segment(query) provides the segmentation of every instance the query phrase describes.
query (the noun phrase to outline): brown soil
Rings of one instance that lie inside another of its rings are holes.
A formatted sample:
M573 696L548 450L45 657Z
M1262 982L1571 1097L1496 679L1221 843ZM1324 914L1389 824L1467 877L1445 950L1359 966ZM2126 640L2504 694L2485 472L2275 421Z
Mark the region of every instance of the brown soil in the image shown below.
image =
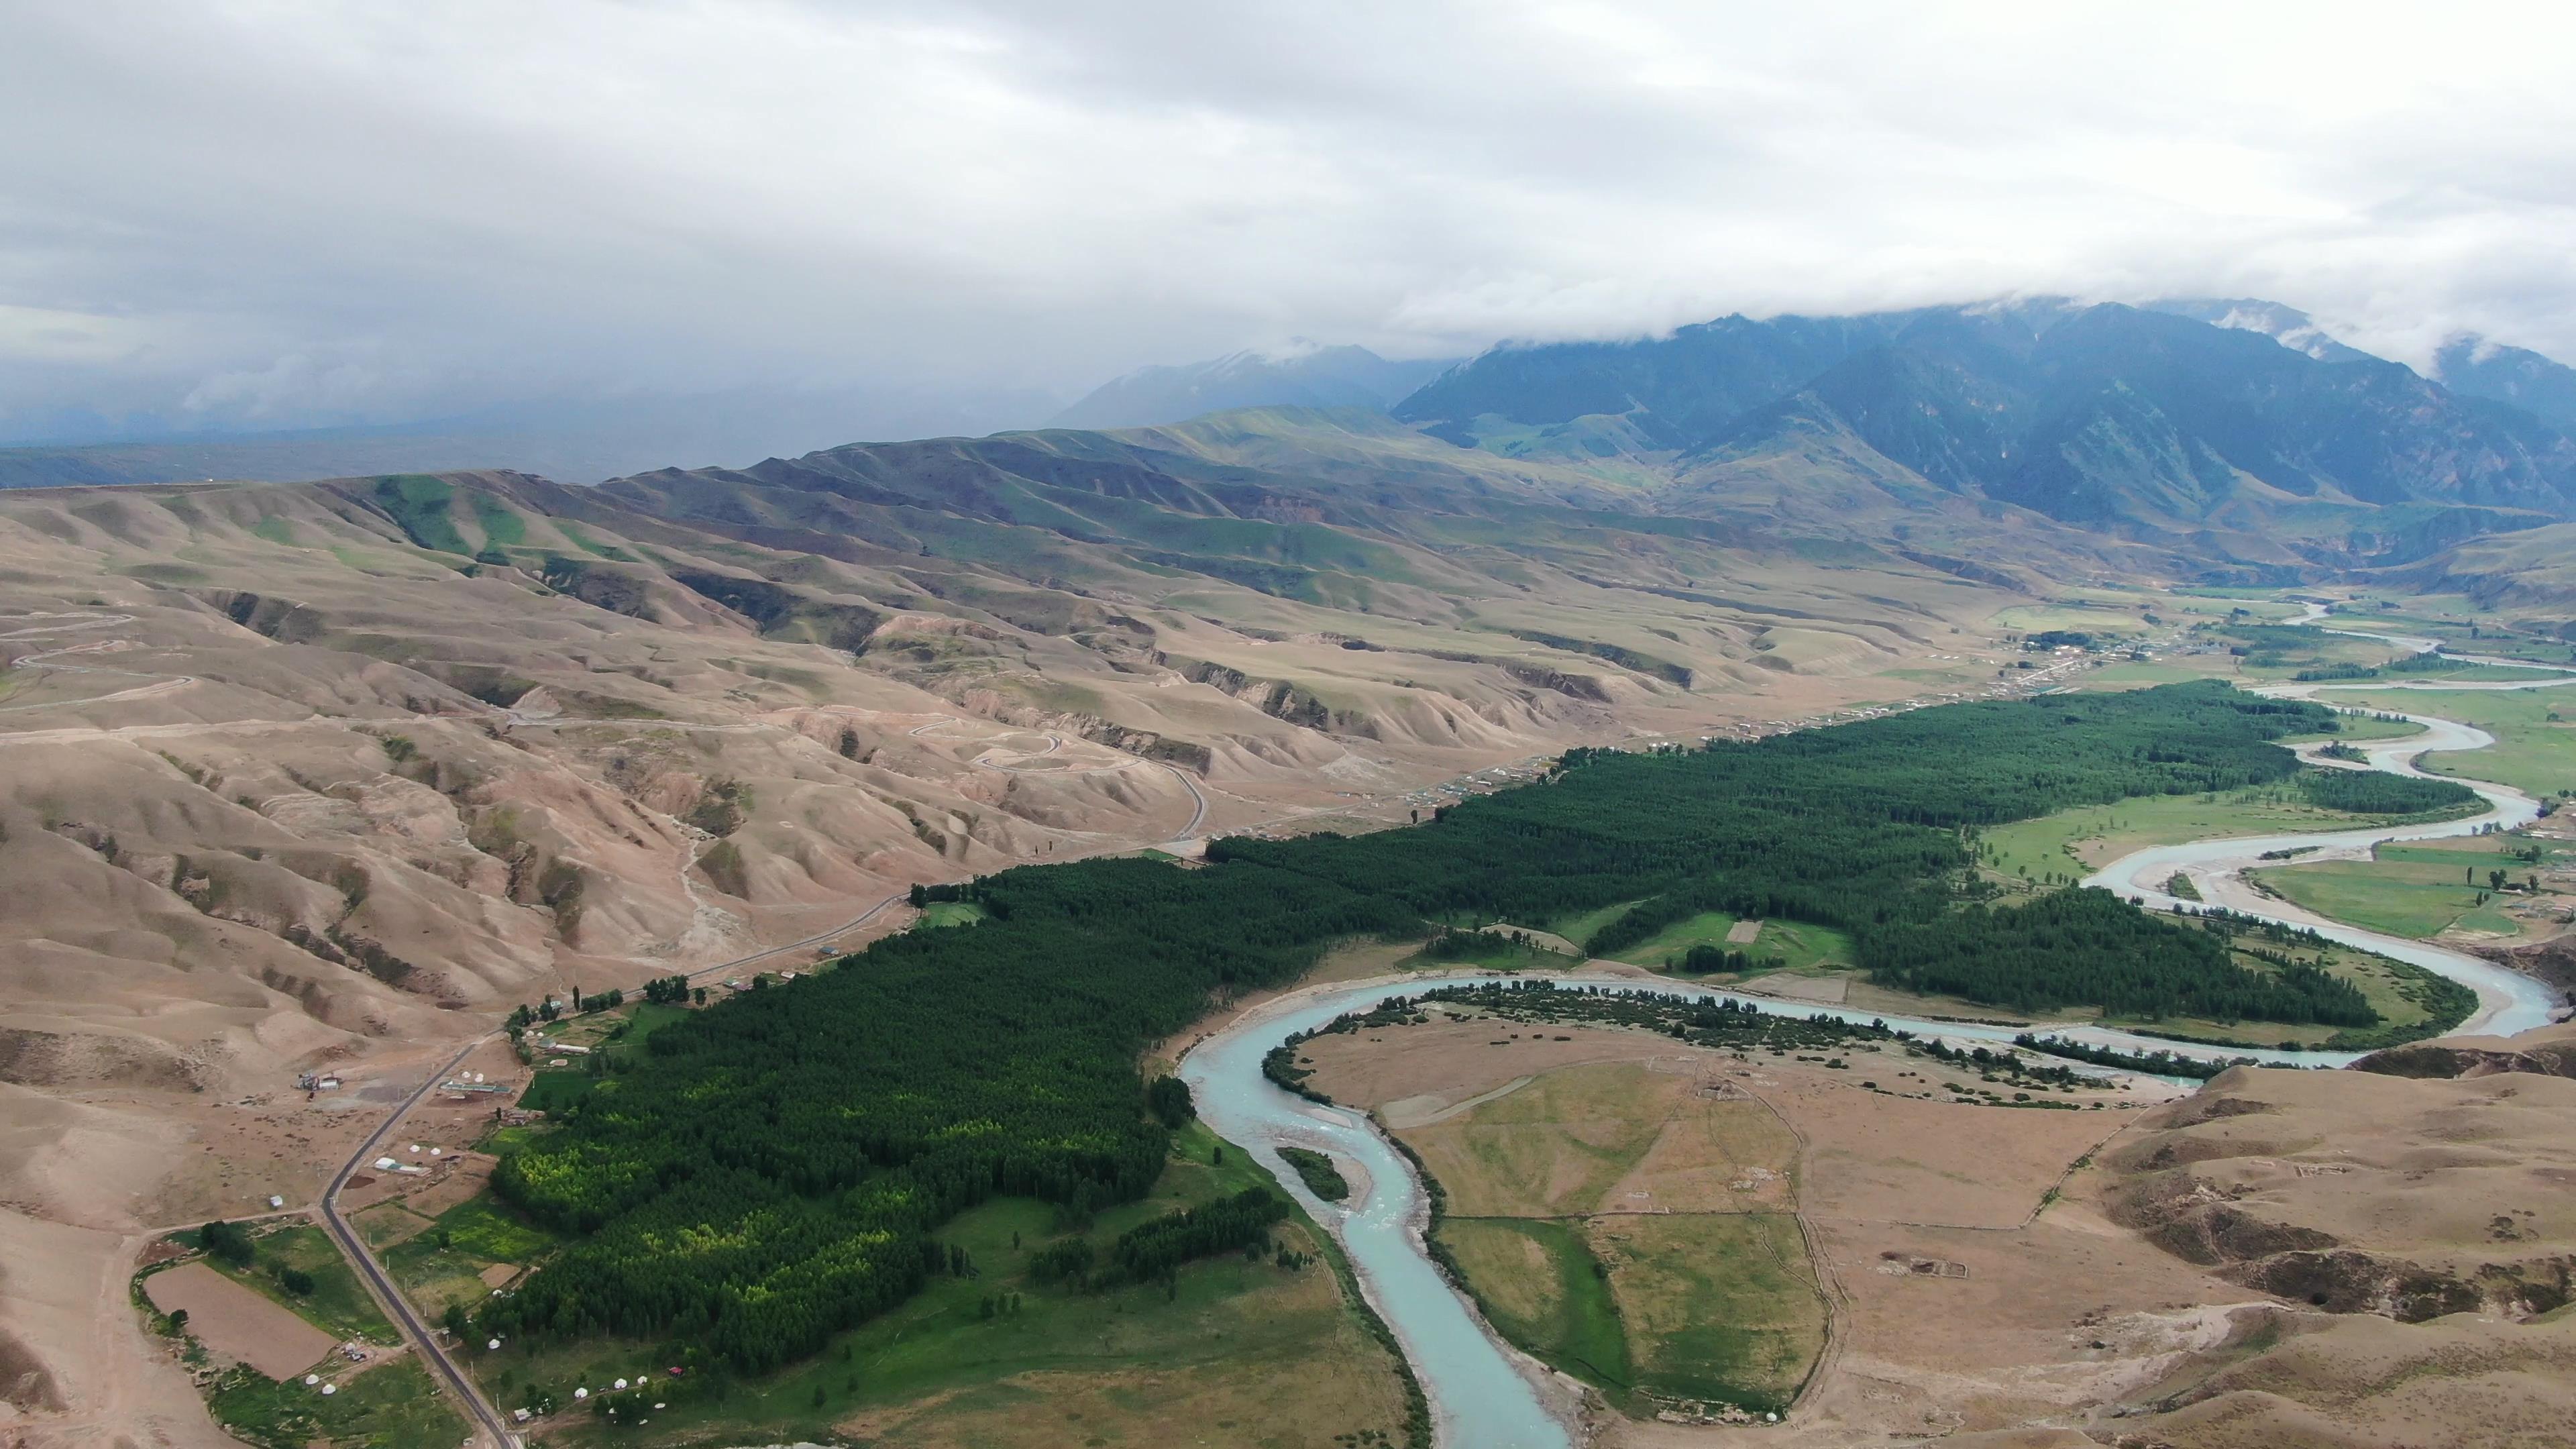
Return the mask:
M188 1315L188 1331L214 1352L244 1362L271 1379L284 1380L321 1361L335 1347L331 1337L286 1309L199 1261L163 1270L145 1279L144 1288L154 1305L166 1313L184 1310Z

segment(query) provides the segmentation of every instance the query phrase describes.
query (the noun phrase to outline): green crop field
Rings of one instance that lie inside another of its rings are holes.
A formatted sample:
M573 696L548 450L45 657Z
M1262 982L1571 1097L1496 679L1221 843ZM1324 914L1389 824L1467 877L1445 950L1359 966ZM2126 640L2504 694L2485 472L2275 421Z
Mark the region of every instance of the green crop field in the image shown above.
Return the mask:
M557 1243L557 1237L519 1218L487 1196L478 1196L439 1215L432 1224L380 1254L386 1268L412 1301L435 1316L452 1302L472 1307L482 1301L488 1291L478 1275L495 1264L526 1265L548 1253Z
M1589 1235L1597 1258L1604 1264L1640 1389L1662 1397L1731 1403L1756 1411L1786 1411L1824 1347L1828 1317L1796 1221L1787 1213L1682 1213L1591 1220Z
M971 902L931 902L922 909L919 925L932 928L967 925L987 919L988 913L981 907Z
M2487 836L2450 841L2380 846L2373 860L2292 864L2253 873L2256 882L2286 899L2330 918L2394 935L2425 939L2451 928L2507 935L2520 935L2521 925L2501 909L2502 901L2492 898L2488 872L2501 868L2518 884L2539 867L2509 857L2506 849L2525 845L2517 836Z
M1855 960L1849 934L1829 927L1788 920L1765 920L1754 943L1730 945L1726 936L1741 918L1724 912L1704 912L1667 927L1643 941L1617 950L1614 959L1657 968L1696 945L1707 944L1723 950L1740 950L1753 957L1779 957L1789 971L1806 971L1822 966L1848 966Z
M1438 1227L1439 1239L1463 1274L1484 1316L1511 1342L1544 1361L1626 1401L1638 1386L1616 1300L1578 1222L1538 1218L1449 1218Z
M600 1080L592 1077L581 1067L541 1068L534 1072L529 1085L516 1104L523 1108L558 1114L584 1099Z

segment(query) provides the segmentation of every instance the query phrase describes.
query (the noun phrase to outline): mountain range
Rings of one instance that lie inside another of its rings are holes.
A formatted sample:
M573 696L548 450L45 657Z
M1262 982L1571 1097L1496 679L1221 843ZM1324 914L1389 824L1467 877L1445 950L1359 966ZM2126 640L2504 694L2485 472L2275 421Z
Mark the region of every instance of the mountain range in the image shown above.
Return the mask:
M1451 360L1391 361L1355 345L1325 346L1299 340L1279 349L1240 351L1207 361L1177 366L1148 366L1102 385L1048 420L1052 428L1118 429L1176 423L1213 412L1256 407L1387 408L1451 365Z
M1451 442L1522 456L1649 456L1667 464L1685 491L1780 494L1781 479L1826 475L2027 508L2065 522L2220 560L2263 565L2395 562L2479 533L2511 531L2576 517L2576 442L2532 412L2495 398L2463 393L2327 338L2297 312L2252 302L2170 304L2160 309L2044 300L1831 318L1720 319L1650 341L1499 348L1451 370L1396 406L1395 415Z

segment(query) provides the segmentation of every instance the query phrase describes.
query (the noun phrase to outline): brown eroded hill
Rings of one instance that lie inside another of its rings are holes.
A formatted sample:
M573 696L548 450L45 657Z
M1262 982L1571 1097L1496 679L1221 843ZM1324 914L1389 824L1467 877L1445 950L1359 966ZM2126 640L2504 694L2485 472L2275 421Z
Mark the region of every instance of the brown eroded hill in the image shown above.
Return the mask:
M2198 1370L2166 1384L2112 1442L2198 1446L2534 1445L2561 1442L2576 1410L2576 1197L2575 1026L2559 1026L2506 1041L2467 1039L2394 1049L2341 1073L2234 1070L2163 1114L2118 1149L2117 1216L2175 1255L2283 1303L2289 1311Z

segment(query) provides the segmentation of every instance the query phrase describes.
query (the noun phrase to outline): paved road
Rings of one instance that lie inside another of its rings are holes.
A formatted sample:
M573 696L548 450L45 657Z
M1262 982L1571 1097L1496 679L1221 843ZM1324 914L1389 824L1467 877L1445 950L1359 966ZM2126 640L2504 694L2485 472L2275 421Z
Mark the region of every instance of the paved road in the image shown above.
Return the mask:
M516 1449L518 1441L504 1418L441 1345L340 1212L336 1200L350 1177L371 1159L398 1122L487 1039L488 1035L468 1043L434 1072L365 1139L329 1182L320 1203L320 1217L347 1257L356 1265L399 1329L469 1411L473 1419L499 1449Z
M1174 839L1179 842L1195 837L1205 819L1209 806L1209 802L1196 781L1191 775L1175 766L1166 764L1166 768L1183 784L1194 800L1194 814Z
M476 1037L432 1073L410 1096L394 1108L331 1178L318 1207L324 1225L390 1313L397 1328L462 1403L496 1449L518 1449L519 1440L506 1417L483 1394L416 1312L340 1210L337 1199L350 1177L371 1161L403 1118L416 1107L474 1051L503 1032L495 1031ZM784 954L812 948L866 924L883 911L907 898L908 892L896 892L879 901L840 926L796 942L769 948L688 974L693 981L713 979Z

